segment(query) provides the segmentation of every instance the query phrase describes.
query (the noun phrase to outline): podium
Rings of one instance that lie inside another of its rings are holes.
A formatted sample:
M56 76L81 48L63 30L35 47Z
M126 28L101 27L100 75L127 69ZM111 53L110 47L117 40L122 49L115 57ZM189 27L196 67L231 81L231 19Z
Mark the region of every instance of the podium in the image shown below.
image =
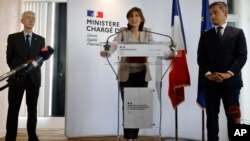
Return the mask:
M124 88L124 128L151 128L154 126L153 119L153 95L154 89L152 88Z
M168 47L170 43L166 42L152 42L146 43L140 42L136 43L128 42L118 42L117 46L118 52L118 56L123 57L164 57L164 53L169 51L169 49Z
M161 140L161 128L162 106L161 94L162 84L162 68L163 62L162 64L162 59L166 58L175 54L170 47L171 42L114 42L110 43L111 49L111 55L115 51L117 51L116 57L111 61L116 63L114 64L124 65L119 61L123 57L147 57L149 61L145 64L150 66L150 72L152 69L155 71L154 76L151 71L151 75L154 81L154 86L145 88L141 88L127 87L124 88L124 99L122 107L123 107L124 113L123 117L124 117L122 125L120 125L120 92L118 87L118 119L117 136L120 141L120 126L122 126L125 128L134 128L147 129L158 128L158 133L157 137L154 136L154 140L157 141ZM158 107L158 111L159 119L154 116L158 112L153 111ZM159 106L154 107L156 99L159 103ZM108 59L109 64L115 73L116 73L113 68L109 60ZM156 122L159 122L158 127L157 126ZM116 74L117 78L119 76Z

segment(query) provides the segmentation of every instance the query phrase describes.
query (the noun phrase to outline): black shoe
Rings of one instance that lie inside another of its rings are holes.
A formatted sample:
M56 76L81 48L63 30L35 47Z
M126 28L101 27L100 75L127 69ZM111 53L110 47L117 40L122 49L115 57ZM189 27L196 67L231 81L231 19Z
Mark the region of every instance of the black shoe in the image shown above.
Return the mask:
M37 136L35 137L29 137L28 141L39 141L39 140Z

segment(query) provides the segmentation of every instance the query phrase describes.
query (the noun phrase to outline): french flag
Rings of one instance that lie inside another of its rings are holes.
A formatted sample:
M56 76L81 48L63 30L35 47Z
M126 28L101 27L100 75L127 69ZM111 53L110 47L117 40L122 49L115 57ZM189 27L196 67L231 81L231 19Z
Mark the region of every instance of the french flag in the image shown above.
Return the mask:
M187 51L185 37L182 20L180 7L179 2L179 0L173 0L172 10L172 14L171 31L172 37L175 44L176 45L177 55L172 61L171 72L170 70L169 77L169 85L168 94L170 98L173 108L175 108L181 103L185 100L184 91L184 87L189 86L190 86L190 77L187 63L186 59L186 55Z
M99 18L103 18L103 12L98 11L97 14L97 16L95 17Z
M94 11L92 10L87 10L87 16L90 17L94 17Z

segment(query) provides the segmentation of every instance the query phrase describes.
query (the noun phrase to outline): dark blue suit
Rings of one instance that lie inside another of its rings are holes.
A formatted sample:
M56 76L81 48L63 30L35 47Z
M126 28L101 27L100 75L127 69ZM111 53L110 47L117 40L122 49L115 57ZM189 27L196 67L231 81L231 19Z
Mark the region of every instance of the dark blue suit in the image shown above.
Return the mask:
M235 28L230 26L226 26L224 33L220 41L216 35L215 28L210 29L202 34L199 42L198 53L198 64L201 70L204 77L205 98L206 104L207 121L208 141L218 141L219 139L218 134L219 130L218 121L218 117L220 104L220 100L222 99L228 122L228 131L230 135L233 131L231 130L234 123L232 116L230 118L229 107L232 105L239 105L239 98L240 90L243 85L241 74L241 70L243 67L247 59L247 49L245 37L242 29ZM212 73L218 72L223 73L230 71L235 75L227 79L220 83L208 80L205 76L205 74L210 71Z
M24 91L26 91L26 100L28 115L27 127L29 138L29 140L35 141L38 140L36 135L37 113L37 105L39 90L41 83L41 74L40 65L36 69L23 77L22 81L17 81L18 76L10 78L10 82L16 82L10 84L9 88L8 97L9 106L8 110L7 123L7 131L5 141L15 141L16 139L18 123L18 116L22 99L23 97ZM45 44L45 39L42 37L33 33L32 34L31 47L27 47L25 43L25 37L23 32L20 32L9 35L8 40L7 51L6 56L7 54L7 63L10 68L11 69L15 68L20 65L25 63L29 60L34 59L38 56L41 49Z

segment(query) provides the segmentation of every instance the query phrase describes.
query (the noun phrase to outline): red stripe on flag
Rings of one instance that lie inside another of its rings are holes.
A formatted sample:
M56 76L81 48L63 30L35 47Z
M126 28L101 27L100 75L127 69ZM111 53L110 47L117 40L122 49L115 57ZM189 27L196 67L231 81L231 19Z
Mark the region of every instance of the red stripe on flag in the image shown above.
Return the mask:
M177 57L173 59L172 65L172 69L170 73L169 74L169 86L168 93L173 107L176 108L180 103L184 101L185 98L184 93L184 87L189 86L190 86L190 79L187 62L186 59L186 54L185 50L180 50L178 51L178 55Z
M95 17L99 18L103 18L103 12L98 11L97 14L97 16Z

